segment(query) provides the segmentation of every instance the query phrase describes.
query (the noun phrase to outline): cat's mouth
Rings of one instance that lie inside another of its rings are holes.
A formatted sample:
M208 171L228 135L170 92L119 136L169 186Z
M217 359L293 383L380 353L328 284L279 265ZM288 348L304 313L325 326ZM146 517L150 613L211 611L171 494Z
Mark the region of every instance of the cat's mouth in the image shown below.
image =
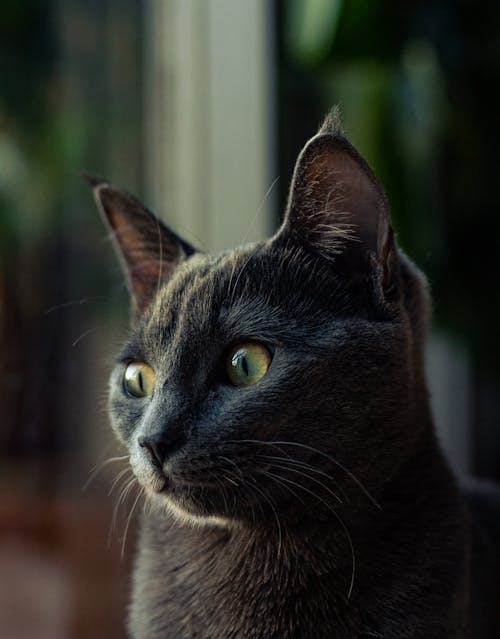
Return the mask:
M204 492L208 493L212 491L220 490L220 485L213 481L202 479L185 478L163 473L163 484L160 489L155 491L156 493L168 495L174 493L189 492Z
M262 513L262 506L258 498L260 488L254 486L253 490L248 490L248 486L233 484L225 486L218 480L207 477L207 473L201 472L188 476L164 473L162 485L154 491L153 499L159 504L165 506L168 512L172 515L181 523L189 523L197 525L206 525L211 524L229 526L237 526L246 521L250 512L252 521L259 518Z
M236 521L233 521L233 517L222 507L225 498L221 496L220 487L214 482L175 477L166 473L162 473L161 480L157 479L144 486L158 506L165 508L167 513L180 523L197 526L212 525L226 527L236 525Z
M167 497L182 497L186 495L201 494L208 494L218 491L220 487L215 481L211 481L204 478L202 473L196 477L184 477L168 470L152 467L146 468L133 466L133 470L139 482L147 491L156 495L161 495Z
M270 462L259 465L258 472L252 473L239 462L238 471L229 476L227 466L207 463L207 459L171 459L161 467L150 463L140 455L131 460L133 470L140 483L158 506L163 507L178 520L181 512L183 523L194 517L199 525L202 520L223 519L226 523L230 521L235 525L244 522L269 519L275 520L277 515L297 517L297 510L293 490L288 489L287 481L295 487L294 476L289 479L285 477L280 483L272 482L273 474L269 472Z

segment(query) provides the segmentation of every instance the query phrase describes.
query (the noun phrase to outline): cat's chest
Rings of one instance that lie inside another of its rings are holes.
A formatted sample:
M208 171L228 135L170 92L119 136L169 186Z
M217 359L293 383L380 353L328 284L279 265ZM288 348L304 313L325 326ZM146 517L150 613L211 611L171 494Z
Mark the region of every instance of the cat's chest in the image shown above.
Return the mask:
M327 547L339 550L340 546L332 537L329 543L319 541L297 549L293 555L277 557L277 548L263 548L259 541L249 542L216 529L174 529L146 526L142 532L134 575L134 585L129 626L133 639L358 639L365 637L424 639L463 639L461 632L452 631L445 618L457 604L459 591L444 593L432 586L432 579L440 572L437 559L425 574L416 572L416 567L424 564L419 558L412 563L407 557L399 572L395 575L387 552L383 561L373 563L360 545L356 545L358 563L351 597L347 595L346 588L352 575L349 561L337 561L335 552L327 553ZM418 617L409 624L407 610L419 609ZM448 613L436 616L433 612L438 604ZM372 555L378 556L375 539Z
M209 531L199 538L198 548L193 545L193 539L182 539L182 533L171 531L163 534L160 545L158 536L143 535L134 578L134 591L131 610L131 627L133 639L177 639L214 638L257 639L278 637L282 639L331 637L332 620L340 616L333 597L321 590L321 585L305 578L297 563L276 570L276 557L255 553L251 547L228 542L224 537ZM355 637L347 631L336 633L338 639Z

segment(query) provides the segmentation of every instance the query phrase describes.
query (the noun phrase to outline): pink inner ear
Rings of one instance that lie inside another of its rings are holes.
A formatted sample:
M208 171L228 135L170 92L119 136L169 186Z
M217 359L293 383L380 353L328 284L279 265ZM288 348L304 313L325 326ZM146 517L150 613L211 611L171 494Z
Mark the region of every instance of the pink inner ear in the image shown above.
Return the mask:
M343 138L330 135L320 135L310 141L299 158L292 187L291 197L285 226L290 225L297 235L326 256L350 251L361 255L371 251L382 261L387 253L390 223L388 207L384 193L370 169L352 146Z
M94 185L94 193L100 210L105 222L112 234L112 238L131 294L135 313L143 311L155 296L160 286L169 276L179 263L194 251L188 244L182 241L132 195L108 183L98 183Z
M343 150L339 152L334 149L325 149L321 154L313 157L307 166L304 176L314 207L314 216L310 221L315 225L319 222L323 225L335 227L340 223L350 228L353 239L377 246L376 242L380 212L380 193L376 186L355 160Z
M153 242L147 238L137 225L131 222L127 215L115 210L107 210L115 242L118 246L124 272L138 308L142 310L146 305L162 277L162 263L160 254L161 248L161 232L158 230L158 242Z

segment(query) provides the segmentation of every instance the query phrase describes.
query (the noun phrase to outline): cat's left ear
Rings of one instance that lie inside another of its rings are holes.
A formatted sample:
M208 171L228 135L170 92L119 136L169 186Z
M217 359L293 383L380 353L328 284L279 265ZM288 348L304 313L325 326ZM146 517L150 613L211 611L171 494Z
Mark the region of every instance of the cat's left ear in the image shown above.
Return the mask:
M97 204L106 225L111 232L111 236L122 267L127 284L131 294L133 315L140 315L147 307L157 292L160 284L166 281L178 265L196 251L191 246L171 231L133 195L107 182L84 175L92 187Z
M383 286L389 286L395 253L394 239L390 223L390 213L388 203L382 188L365 161L340 131L335 123L327 119L319 133L306 144L297 161L291 187L288 205L284 221L278 235L301 245L309 251L340 266L346 263L349 273L373 271L374 266L380 272Z

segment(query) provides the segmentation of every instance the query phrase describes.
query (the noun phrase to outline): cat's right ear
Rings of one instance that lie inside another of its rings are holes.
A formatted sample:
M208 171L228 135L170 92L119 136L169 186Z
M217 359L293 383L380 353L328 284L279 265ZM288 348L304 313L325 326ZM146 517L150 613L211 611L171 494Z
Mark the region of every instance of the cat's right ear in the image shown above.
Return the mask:
M367 164L341 132L337 117L334 112L327 119L318 134L307 143L298 158L292 182L286 216L277 236L301 245L308 251L341 268L342 264L347 265L347 272L352 275L372 273L374 268L380 275L379 280L384 289L390 288L395 261L395 244L391 227L389 206L382 188Z
M133 195L105 181L84 174L84 178L92 187L95 199L104 222L111 233L111 237L122 267L127 285L131 294L133 316L140 315L147 307L157 292L160 285L167 280L179 264L194 253L194 249L170 230Z

